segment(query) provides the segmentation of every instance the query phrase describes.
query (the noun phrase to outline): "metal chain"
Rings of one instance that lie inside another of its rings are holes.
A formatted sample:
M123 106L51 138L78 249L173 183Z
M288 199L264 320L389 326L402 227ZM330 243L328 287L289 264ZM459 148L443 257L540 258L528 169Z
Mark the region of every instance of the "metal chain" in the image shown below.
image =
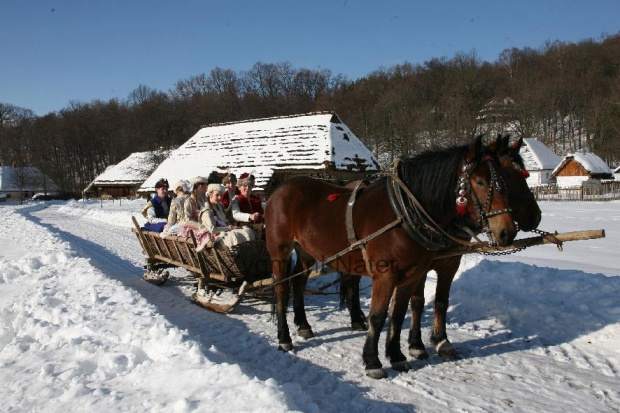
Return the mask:
M480 251L479 253L483 255L492 256L498 256L509 255L525 250L529 246L523 246L525 247L520 247L509 250L493 252ZM546 236L553 239L555 234L542 230L536 228L527 232L531 232L536 233L544 237ZM554 241L559 251L563 251L563 243L559 241Z
M480 251L479 253L483 255L490 256L499 256L510 255L515 253L526 249L528 247L520 247L509 250L493 252Z
M557 232L553 233L552 233L542 230L536 228L530 231L539 234L543 236L547 236L553 240L557 234ZM563 243L560 241L554 240L553 242L555 243L559 251L563 251Z

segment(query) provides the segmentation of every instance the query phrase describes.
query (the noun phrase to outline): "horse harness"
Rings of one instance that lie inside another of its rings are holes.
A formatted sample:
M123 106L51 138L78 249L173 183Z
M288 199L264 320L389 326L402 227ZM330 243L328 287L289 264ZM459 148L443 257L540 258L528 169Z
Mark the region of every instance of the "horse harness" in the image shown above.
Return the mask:
M406 233L417 243L423 246L428 250L435 251L449 247L453 243L472 247L473 243L454 237L440 227L427 212L400 177L399 168L402 161L399 157L394 163L394 168L388 176L386 185L389 199L396 219L372 234L359 241L356 236L353 221L353 209L357 199L358 191L369 184L366 180L358 182L350 195L345 213L346 228L349 247L345 250L329 258L326 262L334 260L355 249L360 249L369 275L372 275L372 265L367 253L365 246L370 240L401 224ZM477 164L470 162L464 162L456 191L457 195L457 204L469 191L478 215L477 227L473 228L479 232L485 232L492 239L491 231L489 227L488 218L506 213L511 213L513 209L509 208L490 211L494 189L506 197L506 185L496 168L490 155L485 155L481 160L488 163L491 174L491 186L483 207L469 184L469 177ZM480 241L469 226L456 225L456 230L467 234Z

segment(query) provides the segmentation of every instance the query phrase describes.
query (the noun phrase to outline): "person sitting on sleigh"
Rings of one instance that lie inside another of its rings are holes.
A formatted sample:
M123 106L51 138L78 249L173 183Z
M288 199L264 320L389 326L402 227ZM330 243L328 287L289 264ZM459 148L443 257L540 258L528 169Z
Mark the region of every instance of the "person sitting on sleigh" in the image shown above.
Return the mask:
M237 183L239 194L237 199L232 206L232 215L235 221L239 223L259 224L263 222L263 216L264 212L260 198L252 193L255 181L255 177L248 173L243 173L240 177Z
M205 207L200 212L200 229L196 236L198 246L197 251L201 251L205 246L218 245L223 245L229 248L242 242L250 241L254 239L254 233L249 227L235 228L226 217L225 210L221 202L223 191L223 186L214 183L208 185Z
M162 178L155 185L156 195L151 198L141 212L143 216L147 219L147 223L141 228L143 229L158 232L162 232L166 224L170 209L170 205L171 201L168 192L169 185L167 180Z

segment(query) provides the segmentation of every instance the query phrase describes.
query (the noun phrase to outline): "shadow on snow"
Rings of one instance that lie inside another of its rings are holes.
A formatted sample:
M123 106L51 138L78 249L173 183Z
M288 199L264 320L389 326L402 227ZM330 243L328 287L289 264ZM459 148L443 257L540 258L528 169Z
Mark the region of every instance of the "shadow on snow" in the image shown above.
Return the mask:
M144 271L142 267L122 258L100 245L46 223L33 214L45 208L38 205L16 211L24 217L56 234L64 241L69 242L76 253L90 259L91 264L107 276L120 282L126 287L134 289L150 303L172 324L181 330L186 330L189 338L201 344L204 356L211 362L237 364L246 375L264 380L272 378L282 385L291 397L301 392L309 395L322 412L340 412L343 408L358 411L372 411L411 412L413 405L385 402L368 398L369 387L345 381L340 373L328 370L292 353L278 352L275 345L275 324L272 338L249 332L251 321L247 324L230 316L214 313L192 304L186 295L178 289L170 288L172 279L162 287L151 285L140 278ZM320 339L315 343L309 341L299 345L297 351L316 346L324 341ZM364 374L361 364L361 351L360 347L360 363L352 367L360 369L360 377ZM248 309L247 314L258 316L257 312ZM304 400L297 404L304 411ZM135 243L136 252L140 248L136 238ZM396 376L397 372L391 372L390 377ZM316 410L310 406L310 411Z

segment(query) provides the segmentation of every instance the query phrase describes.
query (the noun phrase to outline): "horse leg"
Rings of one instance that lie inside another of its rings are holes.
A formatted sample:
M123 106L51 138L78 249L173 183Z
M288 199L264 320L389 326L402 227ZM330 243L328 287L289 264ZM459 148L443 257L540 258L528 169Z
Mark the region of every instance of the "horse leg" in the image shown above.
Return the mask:
M450 291L452 282L460 264L461 256L439 260L435 269L437 273L437 283L434 310L434 322L430 338L435 348L436 353L443 358L448 359L459 359L460 356L448 339L446 331L446 322Z
M342 273L340 282L341 302L345 302L349 311L351 320L351 327L353 331L368 331L368 326L367 319L364 313L361 309L361 306L359 296L361 276L346 274Z
M401 352L400 341L402 326L407 310L407 305L411 296L411 286L402 286L396 288L393 294L391 303L389 325L386 340L386 356L390 361L393 368L398 371L408 371L411 367L407 360L405 355Z
M294 323L298 328L298 335L304 339L308 339L314 337L313 331L306 318L305 305L304 298L305 300L305 290L309 276L305 274L300 276L297 276L292 280L293 292ZM314 265L314 259L309 263L305 263L302 265L296 265L294 272L296 273L307 269ZM301 263L300 259L297 264Z
M394 289L394 284L393 277L389 274L375 274L372 286L372 298L369 319L369 328L363 349L363 360L367 376L378 379L387 377L387 374L383 368L378 355L378 343L381 331L385 323L389 302Z
M419 360L428 358L428 354L422 340L421 329L421 321L425 303L424 290L424 286L426 279L428 273L424 272L419 282L417 283L410 296L410 307L412 319L408 338L409 348L409 354Z

